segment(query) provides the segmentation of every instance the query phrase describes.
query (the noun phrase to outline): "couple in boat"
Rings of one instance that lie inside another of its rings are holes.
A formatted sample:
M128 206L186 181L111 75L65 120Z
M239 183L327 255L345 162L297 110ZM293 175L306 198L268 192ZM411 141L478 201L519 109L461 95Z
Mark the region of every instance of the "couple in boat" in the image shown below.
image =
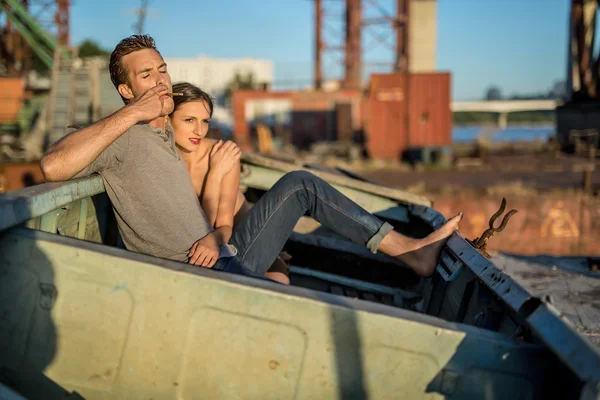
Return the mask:
M172 85L166 64L149 35L135 35L121 40L111 54L109 68L111 80L126 105L115 113L89 126L70 133L52 145L40 164L47 181L61 181L97 173L101 175L113 207L122 239L128 250L223 271L270 279L286 284L290 282L279 256L298 219L305 215L311 216L326 227L354 242L365 246L374 253L380 251L408 266L421 276L429 276L434 272L442 247L462 219L462 212L425 238L415 239L402 235L343 195L323 180L306 171L296 171L286 174L250 209L239 189L241 150L232 142L222 142L206 138L213 107L210 96L188 82Z

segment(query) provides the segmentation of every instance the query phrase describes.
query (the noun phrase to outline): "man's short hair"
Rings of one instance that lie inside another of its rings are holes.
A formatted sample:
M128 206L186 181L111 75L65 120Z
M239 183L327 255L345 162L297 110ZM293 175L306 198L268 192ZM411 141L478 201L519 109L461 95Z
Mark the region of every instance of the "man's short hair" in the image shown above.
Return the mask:
M151 49L156 51L160 54L156 48L154 39L149 35L133 35L120 41L111 54L109 65L109 69L111 80L117 91L120 84L130 85L129 72L122 62L122 60L125 56L134 52L146 49ZM126 104L128 100L121 96L122 99Z

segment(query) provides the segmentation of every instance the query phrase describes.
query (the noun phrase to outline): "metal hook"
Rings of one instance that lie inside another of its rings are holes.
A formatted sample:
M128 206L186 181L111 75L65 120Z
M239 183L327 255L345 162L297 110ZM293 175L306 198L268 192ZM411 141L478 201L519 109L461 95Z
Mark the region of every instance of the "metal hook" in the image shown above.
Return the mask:
M519 211L513 209L506 214L503 219L499 227L495 229L494 225L495 221L502 215L505 209L506 205L506 200L507 199L503 198L500 208L497 212L492 215L489 221L489 228L478 238L471 242L475 248L481 251L486 257L490 258L490 256L486 250L487 243L490 237L496 233L504 230L509 220L512 216Z
M507 213L504 217L499 227L494 229L494 224L497 218L504 212L506 205L506 200L507 199L503 198L500 208L495 214L493 214L489 221L490 231L491 229L494 233L503 231L505 228L509 220L512 216L518 212L517 210L512 210Z

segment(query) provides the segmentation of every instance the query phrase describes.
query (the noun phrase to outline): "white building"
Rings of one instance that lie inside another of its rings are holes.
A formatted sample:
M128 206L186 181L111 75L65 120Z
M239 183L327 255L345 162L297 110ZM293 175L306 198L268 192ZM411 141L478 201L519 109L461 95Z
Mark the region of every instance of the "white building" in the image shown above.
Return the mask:
M202 56L194 59L184 59L166 58L165 61L168 66L168 70L173 84L180 82L188 82L197 86L208 93L214 98L218 100L230 81L239 73L244 76L251 72L256 83L272 85L273 79L273 65L272 61L246 58L242 59L217 59Z

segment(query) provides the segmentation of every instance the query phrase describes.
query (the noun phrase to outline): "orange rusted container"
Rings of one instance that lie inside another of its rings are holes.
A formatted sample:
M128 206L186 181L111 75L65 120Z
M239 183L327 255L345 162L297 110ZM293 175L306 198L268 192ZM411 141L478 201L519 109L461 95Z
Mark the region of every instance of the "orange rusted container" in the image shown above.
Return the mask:
M365 106L365 128L367 135L367 148L371 157L378 159L386 159L397 160L401 158L404 151L410 148L421 148L431 146L446 146L451 144L450 73L423 73L419 74L372 74L368 97Z
M0 193L15 190L45 182L40 166L39 162L32 162L30 163L0 163Z
M25 90L24 80L22 78L14 77L0 77L0 124L13 123L18 123L18 114L24 104Z
M410 75L409 80L409 128L407 142L408 147L447 146L451 144L452 117L450 104L451 100L451 90L450 73L421 73Z
M408 121L407 117L408 107L406 101L407 74L373 74L371 79L365 117L365 129L367 136L367 149L371 158L384 159L399 159L403 150L407 148L407 139Z

